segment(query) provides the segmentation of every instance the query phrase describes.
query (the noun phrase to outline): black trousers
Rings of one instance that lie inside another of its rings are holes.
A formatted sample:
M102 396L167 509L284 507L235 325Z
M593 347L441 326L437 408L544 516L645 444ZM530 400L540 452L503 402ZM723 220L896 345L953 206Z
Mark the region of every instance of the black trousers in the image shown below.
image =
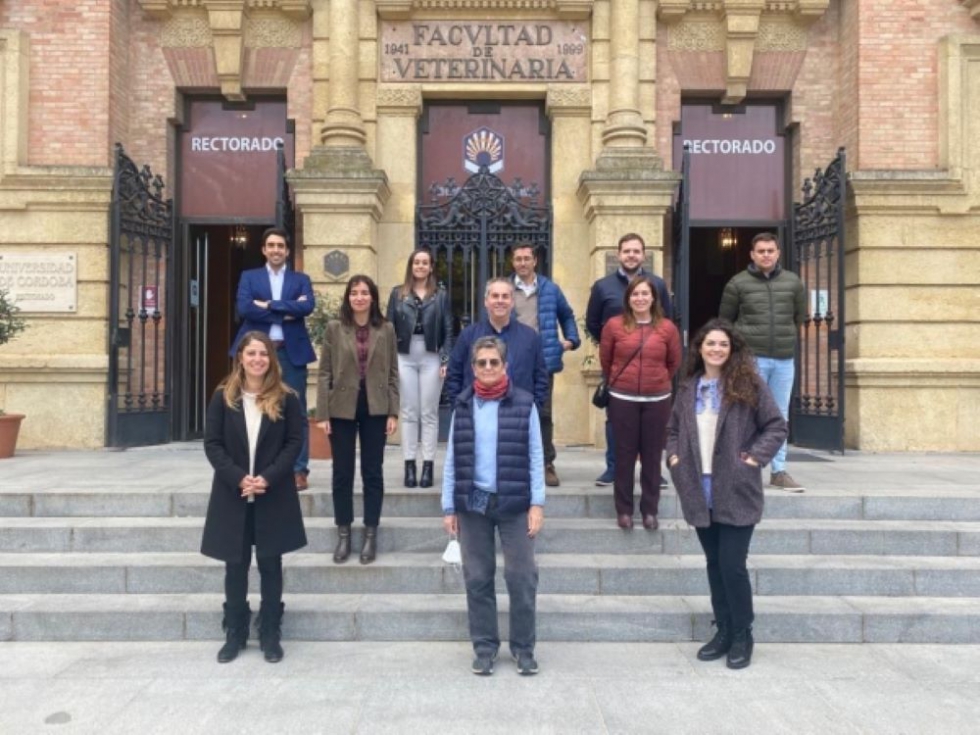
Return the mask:
M751 587L746 562L754 526L733 526L712 521L709 527L695 529L707 559L707 571L713 611L716 621L727 621L733 630L740 630L750 626L754 618Z
M354 515L353 490L357 439L360 438L361 475L364 495L364 526L379 526L384 494L383 463L386 434L387 416L369 415L366 391L362 383L358 395L355 420L330 419L331 431L330 437L333 455L333 468L332 489L335 523L344 526L352 524Z
M225 599L229 606L243 605L247 602L248 584L248 575L251 563L255 524L255 507L253 503L248 503L246 511L246 519L243 537L242 561L236 564L226 563L225 582ZM281 602L283 593L283 579L282 554L272 556L258 556L257 561L260 574L261 601L263 606L276 606Z

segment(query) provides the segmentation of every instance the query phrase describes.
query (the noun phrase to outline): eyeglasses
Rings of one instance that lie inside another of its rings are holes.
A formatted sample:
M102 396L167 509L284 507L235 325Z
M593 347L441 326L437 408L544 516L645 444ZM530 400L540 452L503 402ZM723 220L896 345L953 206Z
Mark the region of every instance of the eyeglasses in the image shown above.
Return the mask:
M478 368L487 368L489 367L496 368L501 366L502 362L499 358L491 358L487 359L476 359L474 362Z

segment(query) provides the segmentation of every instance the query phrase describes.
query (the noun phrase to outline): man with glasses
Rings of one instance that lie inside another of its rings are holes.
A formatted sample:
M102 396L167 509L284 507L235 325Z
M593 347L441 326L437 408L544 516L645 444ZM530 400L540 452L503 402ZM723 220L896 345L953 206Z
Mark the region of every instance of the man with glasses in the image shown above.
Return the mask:
M554 375L563 370L563 353L579 348L581 342L572 309L557 283L536 272L537 261L534 248L531 244L519 244L513 248L512 261L514 272L514 310L519 321L535 330L540 335L548 376L547 396L540 408L540 415L545 458L545 484L550 487L560 486L560 481L554 466L556 452L553 441L552 399L554 383Z
M485 290L485 316L462 330L458 337L449 361L446 384L450 406L455 406L457 398L464 388L472 385L474 378L471 362L472 345L481 337L494 336L506 344L511 357L507 365L507 372L511 383L533 395L536 406L542 407L547 397L548 387L548 375L539 335L534 330L519 322L513 311L514 301L514 284L509 278L498 277L488 281Z

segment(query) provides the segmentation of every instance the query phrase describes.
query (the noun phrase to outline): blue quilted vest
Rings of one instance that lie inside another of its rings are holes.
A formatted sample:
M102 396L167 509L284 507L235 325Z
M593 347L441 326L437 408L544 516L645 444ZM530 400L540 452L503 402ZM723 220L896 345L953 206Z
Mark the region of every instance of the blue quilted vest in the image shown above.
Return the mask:
M500 515L516 515L527 511L530 506L529 426L534 402L531 394L511 384L498 409L497 463L497 508ZM468 500L473 487L475 456L475 437L473 417L473 387L469 386L461 392L457 399L453 420L454 424L453 442L456 485L454 491L454 506L460 510L469 508Z

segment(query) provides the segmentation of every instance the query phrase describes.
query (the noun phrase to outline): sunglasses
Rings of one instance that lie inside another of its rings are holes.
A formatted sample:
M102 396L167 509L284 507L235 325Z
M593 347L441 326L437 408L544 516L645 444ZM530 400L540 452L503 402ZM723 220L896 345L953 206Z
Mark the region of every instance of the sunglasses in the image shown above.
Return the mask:
M491 358L487 359L476 359L474 362L478 368L487 368L489 367L496 368L501 366L502 362L499 358Z

